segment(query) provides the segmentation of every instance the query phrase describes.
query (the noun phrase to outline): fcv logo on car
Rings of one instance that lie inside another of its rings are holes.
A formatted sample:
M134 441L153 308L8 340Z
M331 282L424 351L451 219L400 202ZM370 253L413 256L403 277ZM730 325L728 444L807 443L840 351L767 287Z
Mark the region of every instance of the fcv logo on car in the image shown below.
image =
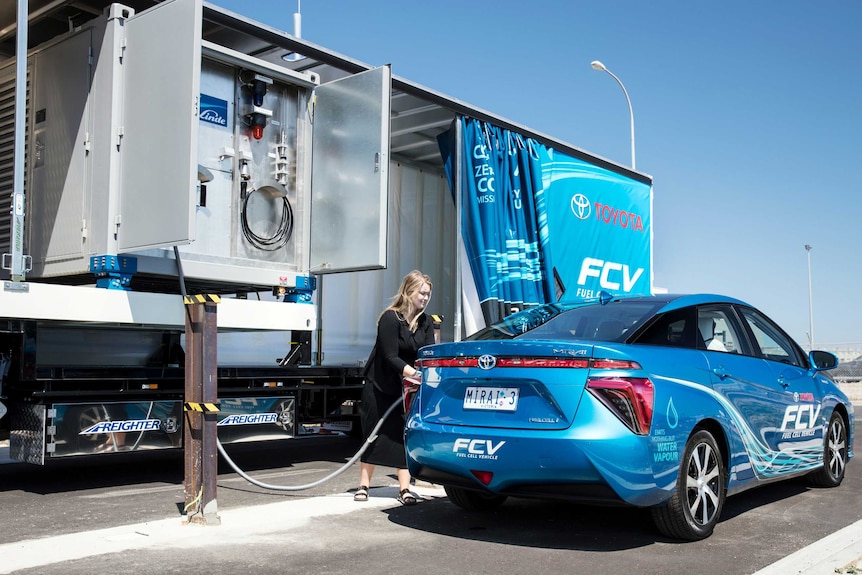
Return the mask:
M489 370L495 367L497 362L496 358L492 355L488 354L482 354L477 360L477 364L479 368L485 370Z
M496 453L501 449L506 442L505 440L500 441L495 444L492 440L463 438L459 438L455 440L452 451L459 457L475 458L480 459L498 459Z

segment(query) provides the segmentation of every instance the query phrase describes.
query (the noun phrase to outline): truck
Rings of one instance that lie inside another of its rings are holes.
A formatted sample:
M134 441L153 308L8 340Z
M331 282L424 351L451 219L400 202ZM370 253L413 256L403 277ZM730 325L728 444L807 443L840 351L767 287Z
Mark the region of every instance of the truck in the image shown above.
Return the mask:
M434 279L430 312L438 317L443 341L458 340L513 309L568 297L590 297L599 290L650 290L652 178L393 74L390 65L372 66L200 0L30 1L26 34L18 34L10 2L0 13L0 210L10 218L0 222L0 429L8 433L11 459L36 464L61 457L182 447L186 410L212 409L217 415L221 443L297 438L328 433L357 433L364 364L374 343L376 319L406 272L419 268ZM563 159L602 176L589 180L603 188L559 192L560 210L606 232L625 230L623 255L597 255L598 236L571 236L563 222L540 225L531 211L532 241L518 241L508 219L495 229L469 215L497 203L521 207L521 184L498 194L498 169L465 148L473 133L511 142L538 166L533 182L548 199ZM186 397L189 306L204 301L217 306L216 405L199 405ZM536 296L491 294L508 277L541 285ZM515 256L481 247L490 237L515 245ZM567 242L582 246L573 261Z

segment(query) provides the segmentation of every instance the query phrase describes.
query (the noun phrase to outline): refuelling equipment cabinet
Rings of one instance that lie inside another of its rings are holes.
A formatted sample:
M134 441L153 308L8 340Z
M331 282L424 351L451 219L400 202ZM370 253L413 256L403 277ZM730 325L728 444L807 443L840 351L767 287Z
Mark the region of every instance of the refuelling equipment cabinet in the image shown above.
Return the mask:
M181 294L219 294L218 334L253 337L240 345L248 356L264 352L269 365L219 367L220 438L225 441L264 437L289 437L331 429L350 430L362 380L360 367L323 367L313 356L312 335L319 325L314 292L321 274L386 268L391 75L387 65L325 82L313 71L292 71L219 44L217 33L203 39L201 0L169 0L139 13L121 4L112 4L102 16L31 50L27 58L26 201L13 209L23 217L0 242L7 272L17 260L25 263L26 279L5 277L0 298L0 372L13 458L40 464L47 458L110 451L178 446L182 437L184 308ZM275 331L286 335L285 349L274 349L254 336ZM14 86L16 66L0 67L0 86ZM11 141L15 122L3 121L0 138Z

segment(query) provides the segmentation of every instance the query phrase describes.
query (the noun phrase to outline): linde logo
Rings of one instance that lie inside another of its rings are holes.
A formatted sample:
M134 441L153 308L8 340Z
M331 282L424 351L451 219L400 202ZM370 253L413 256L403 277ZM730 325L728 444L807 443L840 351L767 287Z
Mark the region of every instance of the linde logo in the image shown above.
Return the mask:
M217 111L210 109L206 110L203 110L200 115L200 119L207 122L216 124L222 126L227 126L227 119L223 116L219 115Z
M591 202L588 197L583 194L579 193L572 196L571 202L571 209L576 218L580 220L587 220L593 212L593 207L595 212L595 219L600 222L635 231L644 232L643 220L640 215L599 202Z
M644 268L638 268L632 273L631 268L625 264L587 257L583 260L577 283L582 286L586 284L588 278L593 277L598 278L600 287L607 290L616 291L621 290L627 294L632 291L636 283L644 272ZM577 297L589 298L598 296L597 290L578 288L576 292Z
M201 110L199 118L202 121L218 125L223 127L227 127L227 119L228 105L227 101L204 94L201 94L200 106Z

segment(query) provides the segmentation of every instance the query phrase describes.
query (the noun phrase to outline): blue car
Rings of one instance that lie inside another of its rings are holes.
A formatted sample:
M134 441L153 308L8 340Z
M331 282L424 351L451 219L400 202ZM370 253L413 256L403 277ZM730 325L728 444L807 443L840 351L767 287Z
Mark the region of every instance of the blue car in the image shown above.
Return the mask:
M853 405L826 372L839 364L829 351L805 352L782 329L757 309L737 299L714 295L668 295L616 298L604 293L594 301L537 306L512 315L461 342L433 345L420 349L421 383L411 394L405 432L408 467L414 477L444 486L450 502L469 510L488 510L500 505L509 497L559 499L649 507L657 529L667 537L697 541L712 534L727 496L772 482L804 475L816 487L840 486L853 449Z

